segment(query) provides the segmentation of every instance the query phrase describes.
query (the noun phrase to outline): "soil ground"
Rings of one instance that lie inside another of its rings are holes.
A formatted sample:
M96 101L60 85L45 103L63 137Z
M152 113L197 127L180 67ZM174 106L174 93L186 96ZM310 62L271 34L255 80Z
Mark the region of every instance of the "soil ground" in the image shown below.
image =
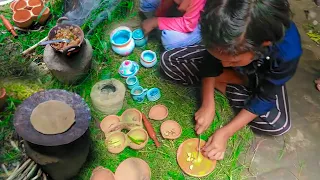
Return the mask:
M308 0L290 0L292 10L294 14L294 21L298 26L301 36L304 53L302 57L296 74L292 80L287 84L287 88L290 100L292 127L290 131L284 136L273 138L268 137L256 136L254 143L251 147L249 155L246 157L247 161L252 162L250 171L247 171L249 179L267 180L271 179L284 180L319 180L320 159L319 154L320 142L317 137L320 137L320 93L316 89L313 81L320 76L320 55L319 46L309 39L302 27L306 22L306 18L304 10L311 10L317 13L316 19L319 21L320 15L320 7L316 7L312 1Z

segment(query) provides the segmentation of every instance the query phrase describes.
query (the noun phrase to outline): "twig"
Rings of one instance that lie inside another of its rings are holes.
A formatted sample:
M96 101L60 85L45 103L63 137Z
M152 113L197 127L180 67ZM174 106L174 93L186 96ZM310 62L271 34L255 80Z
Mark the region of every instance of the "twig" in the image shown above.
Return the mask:
M40 43L47 40L48 37L47 36L34 45L22 52L22 55L25 55L29 53L35 49L39 44Z
M248 168L249 173L252 174L253 174L251 171L251 166L254 159L257 151L259 147L263 141L267 140L268 139L264 139L260 140L256 146L255 150L254 148L254 153Z
M10 140L10 143L13 148L18 152L20 152L20 150L14 141Z
M31 180L35 180L39 179L42 175L42 171L40 167L39 169L36 176L31 179Z
M1 164L1 166L6 175L9 176L9 174L5 165L3 164Z
M23 164L22 165L19 169L15 170L12 174L7 180L12 180L16 178L30 163L31 161L31 159L29 159Z

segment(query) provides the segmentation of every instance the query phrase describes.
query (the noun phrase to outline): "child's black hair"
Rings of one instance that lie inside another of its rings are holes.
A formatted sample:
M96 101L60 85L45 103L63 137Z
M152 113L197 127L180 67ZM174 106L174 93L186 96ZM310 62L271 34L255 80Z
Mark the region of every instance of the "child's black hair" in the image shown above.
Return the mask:
M257 51L265 41L270 41L274 43L280 41L284 35L287 28L289 28L291 20L291 13L289 4L287 0L207 0L204 11L201 16L200 25L201 23L201 32L203 41L208 48L216 48L220 51L230 54L236 54L248 51Z

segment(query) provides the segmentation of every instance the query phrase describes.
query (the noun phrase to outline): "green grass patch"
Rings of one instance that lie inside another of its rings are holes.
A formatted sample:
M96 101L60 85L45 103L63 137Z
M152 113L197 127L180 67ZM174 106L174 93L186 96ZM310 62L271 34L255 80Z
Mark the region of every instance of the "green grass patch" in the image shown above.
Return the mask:
M37 86L49 89L63 89L77 93L83 97L90 107L93 118L90 125L90 129L92 142L89 155L87 161L78 175L75 179L80 180L86 180L90 178L92 170L99 165L108 168L114 172L119 164L128 157L138 157L146 161L152 169L152 179L157 180L169 180L198 179L184 175L180 169L176 161L176 151L180 144L187 139L197 137L194 131L194 120L193 116L197 109L197 102L196 95L199 88L185 87L163 80L160 76L158 66L151 69L141 68L137 76L141 85L145 88L157 87L161 90L162 96L158 102L146 102L139 104L135 103L130 96L129 91L127 91L123 108L119 115L127 108L136 108L146 114L154 104L163 104L167 106L169 110L169 115L167 119L175 120L181 125L183 132L180 138L174 141L163 139L160 135L160 128L161 122L157 121L151 121L156 131L161 144L161 148L156 148L152 140L149 140L146 147L139 151L126 148L122 153L115 155L108 153L104 140L105 140L103 132L96 126L95 121L101 121L104 117L93 109L90 98L91 89L94 84L102 79L111 77L120 80L124 83L125 80L118 75L118 69L122 61L127 59L135 61L139 63L139 58L143 49L136 48L132 54L127 57L121 57L116 55L112 52L109 40L109 33L115 25L124 20L127 21L137 18L138 14L134 7L133 1L123 1L120 6L114 12L111 18L105 21L97 27L93 34L89 39L94 48L93 61L93 67L86 78L76 85L65 85L50 77L35 77L40 80ZM241 172L245 167L238 163L239 157L247 148L252 138L252 133L249 128L245 128L234 135L228 142L228 149L224 160L217 163L217 166L213 173L203 179L241 179ZM0 48L6 48L5 44L9 42L16 44L15 48L19 49L20 52L26 49L46 36L50 28L54 26L57 18L61 16L63 5L62 1L55 1L55 3L49 4L53 14L53 18L46 26L45 30L41 32L32 32L20 35L18 40L12 39L8 33L3 37L0 38ZM205 141L217 129L221 127L230 120L232 114L226 98L217 92L216 97L216 116L211 128L201 136ZM6 113L7 124L2 126L2 130L9 126L7 136L1 138L8 140L10 132L12 132L12 115L15 109L11 109ZM160 49L158 41L150 41L145 49L151 49L160 54ZM9 148L6 154L1 160L7 160L14 159L16 154ZM43 48L38 47L33 57L41 57L43 52ZM87 22L82 28L87 29L91 26ZM6 18L10 18L10 13L5 13ZM18 58L22 63L28 60ZM9 58L10 54L6 53L5 58ZM0 27L0 30L4 30L4 27ZM17 56L12 58L16 60Z

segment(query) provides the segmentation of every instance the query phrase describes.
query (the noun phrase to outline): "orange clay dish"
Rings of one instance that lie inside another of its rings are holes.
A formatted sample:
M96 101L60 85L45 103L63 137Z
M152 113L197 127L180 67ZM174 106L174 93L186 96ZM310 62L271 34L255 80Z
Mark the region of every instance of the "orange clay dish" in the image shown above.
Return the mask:
M179 147L177 153L177 161L181 169L187 174L194 177L203 177L208 175L214 170L216 165L216 161L213 161L203 156L200 151L200 153L198 157L198 152L197 148L198 148L199 139L195 138L191 139L189 139L183 142ZM206 142L202 140L201 140L200 144L200 148L204 146Z
M79 45L81 41L77 34L79 34L80 30L76 27L70 26L65 27L67 28L61 28L59 27L54 38L51 40L62 39L67 39L71 41L68 43L65 42L61 43L56 43L52 44L53 47L58 50L62 50L67 47L70 46L77 46Z

